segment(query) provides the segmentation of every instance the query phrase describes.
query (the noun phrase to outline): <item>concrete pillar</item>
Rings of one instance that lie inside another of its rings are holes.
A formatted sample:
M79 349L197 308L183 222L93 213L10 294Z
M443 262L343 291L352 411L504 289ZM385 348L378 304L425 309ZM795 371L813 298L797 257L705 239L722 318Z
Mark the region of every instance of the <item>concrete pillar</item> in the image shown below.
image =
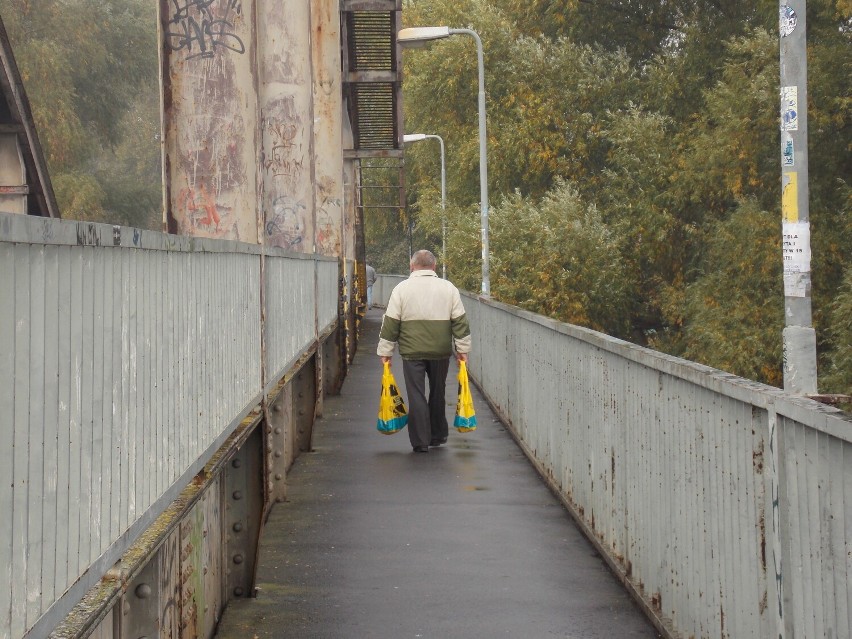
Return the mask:
M343 168L344 208L343 212L344 220L344 255L359 262L364 262L364 255L357 252L357 235L358 221L356 205L357 201L357 183L356 160L350 159L345 159ZM341 107L343 114L343 149L354 149L354 138L349 117L344 103Z
M188 5L159 0L163 110L164 207L168 232L197 236L233 239L254 243L259 241L257 215L257 113L254 22L254 1L213 0L211 4ZM209 28L211 23L219 26L215 29Z
M311 57L311 16L308 0L258 0L258 24L262 152L262 205L265 241L267 245L308 253L314 253L314 188L313 109Z
M315 176L316 228L316 252L327 256L340 256L351 259L351 255L343 255L343 162L341 57L340 44L340 14L338 0L310 0L312 36L311 47L313 76Z

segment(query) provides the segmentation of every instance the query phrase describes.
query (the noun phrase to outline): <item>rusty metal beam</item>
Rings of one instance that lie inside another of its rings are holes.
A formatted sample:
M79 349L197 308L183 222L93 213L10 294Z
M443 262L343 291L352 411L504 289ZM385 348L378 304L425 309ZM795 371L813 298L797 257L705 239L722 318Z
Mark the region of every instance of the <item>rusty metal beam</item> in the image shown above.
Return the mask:
M402 158L404 153L402 149L346 149L344 152L344 159L349 159L386 158Z
M380 12L393 12L402 10L402 0L343 0L342 7L342 11L347 12L361 11Z
M350 71L346 77L346 81L350 83L394 83L398 81L398 73L394 71Z

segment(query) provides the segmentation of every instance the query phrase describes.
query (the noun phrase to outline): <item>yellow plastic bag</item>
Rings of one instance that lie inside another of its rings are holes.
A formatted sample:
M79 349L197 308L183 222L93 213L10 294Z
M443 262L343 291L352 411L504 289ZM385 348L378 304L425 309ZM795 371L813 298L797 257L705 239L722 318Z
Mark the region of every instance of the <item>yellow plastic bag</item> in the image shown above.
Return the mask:
M377 426L378 431L388 435L397 433L407 425L408 419L407 410L403 399L399 393L394 377L391 372L389 363L384 363L384 367Z
M454 426L459 432L468 432L476 430L476 417L471 393L466 365L466 362L460 360L459 364L458 383L458 398Z

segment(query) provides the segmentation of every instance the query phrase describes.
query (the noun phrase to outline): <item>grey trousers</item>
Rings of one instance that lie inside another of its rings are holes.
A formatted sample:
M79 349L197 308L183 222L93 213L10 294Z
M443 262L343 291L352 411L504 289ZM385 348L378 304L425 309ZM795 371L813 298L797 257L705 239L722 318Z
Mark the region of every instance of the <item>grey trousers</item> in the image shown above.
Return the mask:
M449 367L449 358L435 360L403 360L403 372L407 390L409 419L408 424L409 437L412 447L429 445L432 439L445 439L448 435L448 424L446 416L445 399L446 379ZM425 385L426 378L429 382L429 394L427 399Z

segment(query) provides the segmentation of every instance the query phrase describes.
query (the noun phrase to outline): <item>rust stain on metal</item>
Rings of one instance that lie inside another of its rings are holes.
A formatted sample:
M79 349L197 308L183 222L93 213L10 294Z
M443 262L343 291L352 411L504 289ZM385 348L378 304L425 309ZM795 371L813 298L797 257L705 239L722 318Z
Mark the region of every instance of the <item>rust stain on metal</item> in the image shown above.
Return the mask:
M762 475L764 467L765 444L763 440L761 440L758 445L757 449L753 451L753 456L752 454L754 470L757 475Z
M652 595L650 603L652 607L658 614L662 614L662 598L661 593L658 591Z
M615 454L614 450L611 450L611 492L614 496L615 490L616 462L615 458Z

